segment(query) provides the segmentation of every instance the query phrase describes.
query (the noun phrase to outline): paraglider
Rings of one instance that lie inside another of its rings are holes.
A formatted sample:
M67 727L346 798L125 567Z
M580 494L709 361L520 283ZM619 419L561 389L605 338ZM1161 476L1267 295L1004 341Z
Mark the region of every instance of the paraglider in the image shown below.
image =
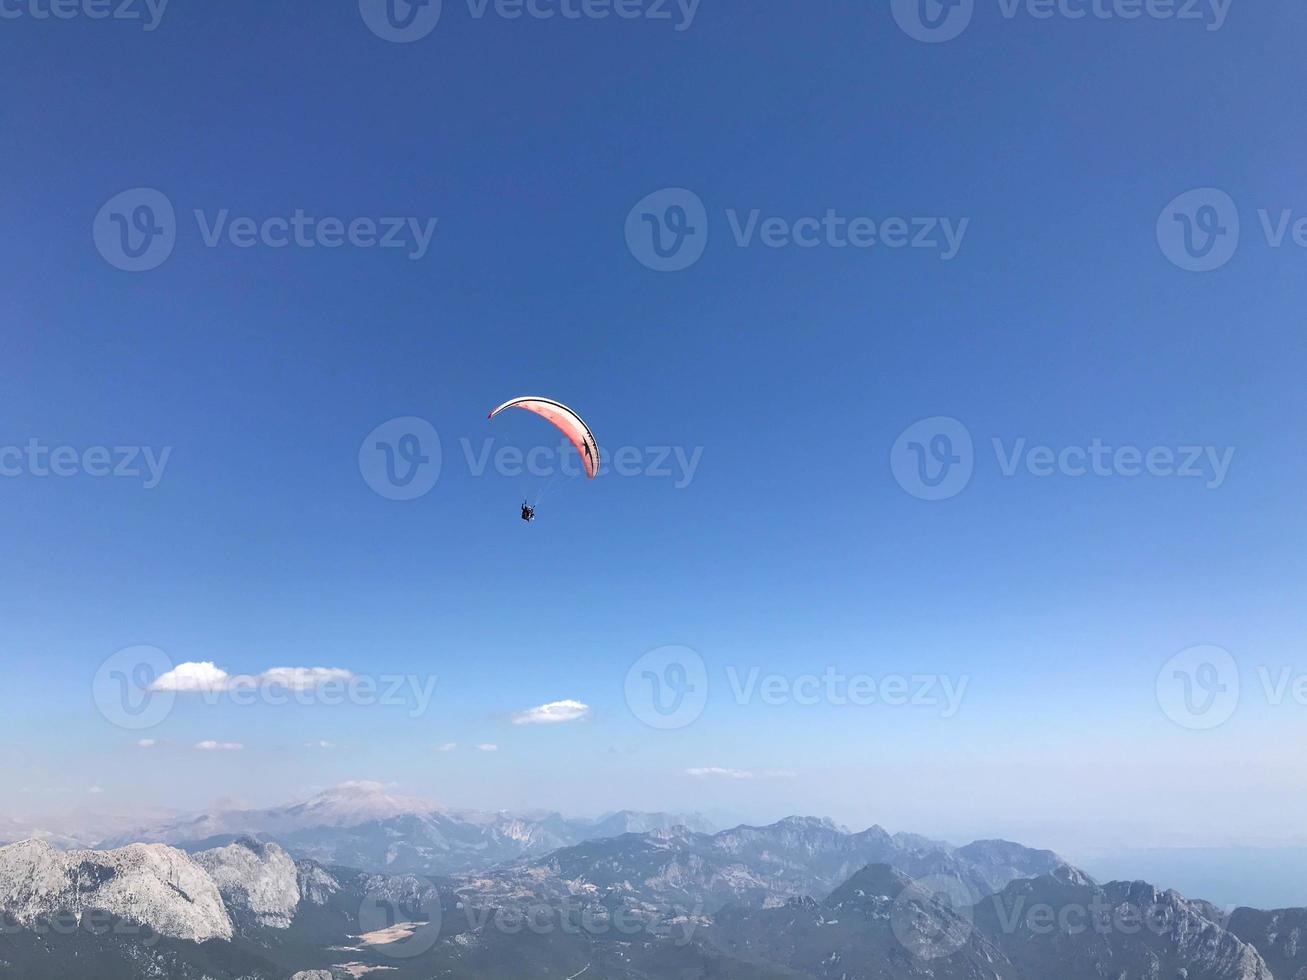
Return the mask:
M507 409L519 408L541 416L562 432L576 450L588 479L595 479L600 467L600 454L598 444L588 426L578 414L562 403L538 396L520 396L504 403L490 412L487 419L491 419ZM524 501L521 508L521 517L524 522L532 522L535 517L535 506Z

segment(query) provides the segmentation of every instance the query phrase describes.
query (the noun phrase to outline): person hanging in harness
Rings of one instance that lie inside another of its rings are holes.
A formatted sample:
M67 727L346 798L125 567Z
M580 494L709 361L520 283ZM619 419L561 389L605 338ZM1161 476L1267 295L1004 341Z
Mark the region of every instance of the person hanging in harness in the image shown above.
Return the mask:
M521 506L521 517L524 522L532 522L535 518L535 508L529 505L524 501Z

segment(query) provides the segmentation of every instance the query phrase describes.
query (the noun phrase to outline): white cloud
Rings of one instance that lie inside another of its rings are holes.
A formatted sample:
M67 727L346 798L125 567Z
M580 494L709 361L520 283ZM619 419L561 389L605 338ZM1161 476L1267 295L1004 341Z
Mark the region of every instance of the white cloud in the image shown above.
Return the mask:
M458 747L458 743L454 742L448 742L435 746L434 751L444 753L455 751Z
M194 749L208 751L239 751L245 747L240 743L234 742L222 742L211 740L206 740L198 743L194 746Z
M496 744L485 743L477 746L477 750L484 752L497 752L499 748Z
M319 740L306 743L306 748L331 749L335 747L334 743L326 740Z
M142 738L136 743L139 748L151 748L157 745L157 741L152 738Z
M178 692L193 693L225 690L232 678L212 662L186 662L159 676L150 686L150 690L161 692Z
M185 662L158 677L150 686L150 690L158 692L192 693L223 692L234 688L251 689L277 687L300 691L312 690L333 682L346 682L354 677L352 672L339 668L313 667L276 667L255 675L232 675L210 662Z
M87 792L94 795L103 793L103 789L98 786L92 786L88 788Z
M582 720L590 717L591 709L587 705L575 700L563 700L546 704L514 714L511 718L513 725L541 724L556 724Z
M785 779L794 778L798 775L792 771L780 770L744 770L716 767L704 767L702 768L692 768L685 770L688 775L698 778L721 778L735 780L775 779Z

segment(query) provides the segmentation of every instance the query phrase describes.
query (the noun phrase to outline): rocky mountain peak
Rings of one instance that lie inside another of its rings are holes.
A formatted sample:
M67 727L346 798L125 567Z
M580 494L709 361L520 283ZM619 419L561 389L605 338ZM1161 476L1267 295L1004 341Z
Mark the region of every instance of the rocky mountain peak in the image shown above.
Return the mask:
M848 830L837 824L832 819L809 816L792 815L781 820L772 826L777 829L781 830L803 832L823 832L843 834L847 834Z
M1061 864L1051 872L1051 877L1061 883L1071 887L1092 888L1096 886L1096 882L1084 872L1068 864Z
M58 852L42 841L26 841L0 848L0 911L21 926L63 915L78 917L97 912L165 937L202 942L213 938L230 939L232 924L215 883L198 864L182 851L163 845L136 844L115 850Z
M874 898L897 899L912 883L912 879L886 864L879 863L866 866L833 891L825 903L830 906L836 906L852 901Z
M274 843L258 843L246 837L230 845L201 852L194 856L196 862L210 874L230 910L241 919L260 926L284 929L290 925L301 897L299 871L295 863L281 847Z

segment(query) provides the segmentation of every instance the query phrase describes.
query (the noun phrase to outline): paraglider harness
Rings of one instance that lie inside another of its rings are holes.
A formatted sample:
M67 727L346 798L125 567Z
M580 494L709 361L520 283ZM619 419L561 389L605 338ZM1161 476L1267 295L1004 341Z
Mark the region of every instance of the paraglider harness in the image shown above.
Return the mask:
M521 517L524 522L532 522L535 518L535 508L529 505L524 501L521 507Z

